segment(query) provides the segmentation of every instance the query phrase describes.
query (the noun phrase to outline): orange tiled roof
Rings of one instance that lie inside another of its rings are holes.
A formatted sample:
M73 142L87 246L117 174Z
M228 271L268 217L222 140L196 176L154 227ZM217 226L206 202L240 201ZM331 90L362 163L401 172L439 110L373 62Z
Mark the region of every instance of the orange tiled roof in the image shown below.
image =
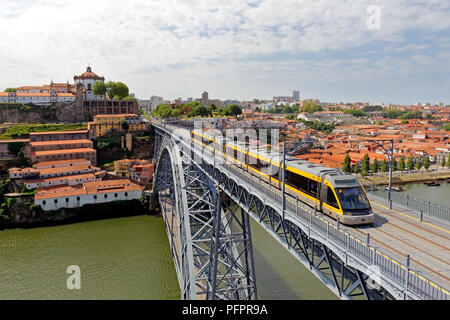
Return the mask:
M79 185L75 186L54 187L46 188L39 188L35 196L35 200L55 198L65 197L78 195L95 194L107 193L123 191L142 191L143 187L133 183L129 180L125 179L119 180L97 181L88 182L84 182L82 186Z
M42 132L30 133L30 136L49 135L66 134L72 134L87 133L90 131L86 130L77 130L75 131L60 131Z
M90 164L90 161L86 159L72 159L70 160L61 160L51 161L39 162L35 164L36 169L37 168L45 166L56 166L65 164L69 165L75 163L85 162L89 162Z
M69 140L49 141L45 141L31 142L30 144L32 147L37 146L57 145L77 144L88 143L86 144L90 144L94 143L90 140L84 139L80 139L82 140Z
M89 153L96 152L96 150L89 148L79 148L77 149L70 149L58 150L38 151L32 153L33 156L54 155L61 154L80 153Z

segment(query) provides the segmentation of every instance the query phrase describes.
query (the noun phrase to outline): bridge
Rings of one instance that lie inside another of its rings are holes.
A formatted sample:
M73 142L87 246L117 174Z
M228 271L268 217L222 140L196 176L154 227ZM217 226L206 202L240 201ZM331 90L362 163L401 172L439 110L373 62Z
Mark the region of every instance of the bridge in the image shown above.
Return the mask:
M382 197L369 193L376 218L373 225L356 227L344 226L313 208L288 195L283 206L281 192L243 169L224 159L222 155L191 142L192 123L156 122L152 123L156 132L155 158L156 164L153 198L160 203L181 291L181 298L191 300L254 300L258 298L256 285L251 232L249 218L254 220L341 299L365 298L370 300L389 299L420 300L449 300L450 275L449 224L438 217L426 215L400 203L389 203Z

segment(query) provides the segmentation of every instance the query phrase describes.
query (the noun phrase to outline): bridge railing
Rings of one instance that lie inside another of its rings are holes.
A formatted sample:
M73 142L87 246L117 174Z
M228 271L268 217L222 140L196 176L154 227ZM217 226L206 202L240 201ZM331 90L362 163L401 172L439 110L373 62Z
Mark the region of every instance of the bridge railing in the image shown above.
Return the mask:
M433 282L384 253L380 250L373 247L319 216L315 214L313 209L308 210L303 207L301 211L297 210L295 205L288 201L286 205L286 212L301 221L305 228L309 228L315 233L320 235L328 243L333 242L335 246L343 249L347 254L351 254L357 257L371 267L369 271L374 277L383 275L389 278L400 286L404 288L405 292L411 292L423 299L440 300L446 300L450 299L449 292ZM265 192L263 188L269 189L260 184L258 180L250 177L241 169L230 164L225 167L243 182L257 190L262 191L264 199L268 199L281 206L281 195L275 193L277 189L273 188L273 192ZM213 156L208 150L202 149L206 153Z
M394 203L400 204L408 208L416 211L420 213L421 212L425 215L430 216L450 223L450 208L424 200L415 197L401 192L391 192L391 198ZM379 187L377 191L383 199L387 199L388 191Z
M302 206L300 211L291 197L290 201L286 201L286 214L296 220L303 225L304 230L309 230L322 238L325 243L332 243L334 247L338 248L342 251L359 259L372 269L367 271L386 277L397 284L402 287L406 297L409 292L423 299L442 300L450 300L450 293L446 290L403 264L397 261L386 254L352 235L335 225L327 221L315 213L313 209ZM278 189L270 189L268 184L254 177L249 175L236 165L231 164L229 160L221 159L221 165L240 181L260 192L260 196L265 200L269 200L281 208L281 195ZM204 148L198 148L203 154L211 159L220 155ZM166 127L165 130L172 131Z

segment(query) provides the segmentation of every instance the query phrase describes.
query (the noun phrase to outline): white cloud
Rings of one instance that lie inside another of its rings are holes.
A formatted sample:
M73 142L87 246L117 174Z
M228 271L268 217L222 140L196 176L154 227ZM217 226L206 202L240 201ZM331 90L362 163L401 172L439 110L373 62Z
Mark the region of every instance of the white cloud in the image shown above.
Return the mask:
M379 40L392 47L392 52L406 46L406 51L426 49L428 45L420 43L407 43L407 33L413 31L448 32L450 28L450 3L446 0L417 1L397 0L330 1L324 0L265 0L259 1L223 0L133 0L129 1L109 0L50 1L0 0L1 11L0 16L0 58L1 86L19 85L50 80L51 76L57 81L63 81L82 71L89 61L95 70L109 79L126 81L140 97L155 93L171 97L198 94L212 85L218 97L223 98L232 94L239 98L249 98L253 95L271 96L273 92L266 92L272 84L274 91L282 89L276 83L276 78L295 77L299 74L319 80L348 79L366 73L373 77L383 77L384 72L407 73L423 66L432 64L435 58L414 54L419 64L399 62L405 68L401 71L381 64L375 73L372 64L363 55L357 64L358 70L352 70L352 56L347 59L333 55L342 52L358 52L359 48ZM372 4L381 6L382 29L374 31L366 29L367 7ZM310 56L327 53L327 59L311 60ZM275 58L287 53L287 60ZM262 60L254 59L255 56L268 58ZM309 58L300 58L296 56L305 55Z

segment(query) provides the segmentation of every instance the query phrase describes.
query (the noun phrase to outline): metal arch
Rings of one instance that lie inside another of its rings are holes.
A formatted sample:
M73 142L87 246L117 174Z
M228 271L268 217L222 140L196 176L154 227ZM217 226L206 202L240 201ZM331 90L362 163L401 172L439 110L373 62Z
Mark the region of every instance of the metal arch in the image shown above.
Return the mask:
M218 195L212 182L187 156L181 152L177 145L166 136L158 134L159 138L155 153L157 157L157 167L155 175L155 187L154 196L158 196L164 214L164 218L183 299L228 299L251 300L257 298L251 239L250 227L245 214L241 214L241 220L236 213L236 206Z

